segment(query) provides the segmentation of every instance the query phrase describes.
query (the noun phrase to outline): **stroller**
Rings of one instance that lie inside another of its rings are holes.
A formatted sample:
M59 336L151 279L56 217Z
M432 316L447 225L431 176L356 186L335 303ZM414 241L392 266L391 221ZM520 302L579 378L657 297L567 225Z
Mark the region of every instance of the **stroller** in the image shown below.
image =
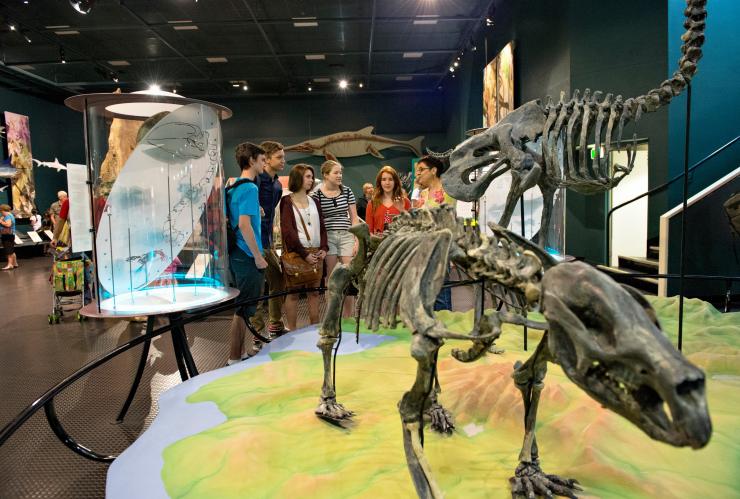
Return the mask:
M85 257L71 254L68 248L64 249L58 248L54 253L54 260L50 279L53 290L53 300L52 313L47 316L49 324L58 324L65 311L69 312L76 311L76 320L81 321L85 318L79 313L79 309L84 305L85 277Z

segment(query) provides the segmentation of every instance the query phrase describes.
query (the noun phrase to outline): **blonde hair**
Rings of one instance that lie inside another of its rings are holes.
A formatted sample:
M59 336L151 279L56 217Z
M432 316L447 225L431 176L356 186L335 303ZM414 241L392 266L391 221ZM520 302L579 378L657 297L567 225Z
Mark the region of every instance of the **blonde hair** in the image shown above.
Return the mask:
M1 204L0 207L0 211L4 211L11 212L11 207L7 204Z
M326 160L321 166L321 172L323 177L324 177L330 173L332 169L336 166L338 166L342 169L342 165L337 161L333 160Z

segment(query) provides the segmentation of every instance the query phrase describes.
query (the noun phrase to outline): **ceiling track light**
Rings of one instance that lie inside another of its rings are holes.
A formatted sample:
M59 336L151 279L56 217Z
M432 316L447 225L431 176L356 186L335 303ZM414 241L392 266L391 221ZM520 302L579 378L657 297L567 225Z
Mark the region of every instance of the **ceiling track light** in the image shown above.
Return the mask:
M242 86L242 90L244 91L248 91L248 86L249 85L245 84Z
M60 60L62 64L66 64L67 61L66 60L64 48L61 45L59 48L59 52Z
M309 92L313 92L311 91L313 90L311 85L310 84L307 88L308 93Z
M96 0L69 0L70 5L79 13L84 15L89 14L92 9L94 5Z
M10 31L15 31L16 29L16 25L12 23L9 23L9 27Z
M341 79L338 84L340 89L344 90L348 88L349 84L347 80L345 79Z

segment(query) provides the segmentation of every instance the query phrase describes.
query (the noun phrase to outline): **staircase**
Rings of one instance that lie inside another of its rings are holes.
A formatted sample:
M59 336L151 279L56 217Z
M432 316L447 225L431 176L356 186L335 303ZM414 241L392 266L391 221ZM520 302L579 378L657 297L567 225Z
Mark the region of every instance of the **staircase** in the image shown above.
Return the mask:
M618 256L618 267L612 267L604 265L597 265L598 269L616 279L618 282L630 285L644 292L645 294L656 295L658 291L658 279L650 277L642 277L636 276L628 278L620 277L625 274L658 274L658 257L659 247L651 245L648 249L646 258L630 256Z

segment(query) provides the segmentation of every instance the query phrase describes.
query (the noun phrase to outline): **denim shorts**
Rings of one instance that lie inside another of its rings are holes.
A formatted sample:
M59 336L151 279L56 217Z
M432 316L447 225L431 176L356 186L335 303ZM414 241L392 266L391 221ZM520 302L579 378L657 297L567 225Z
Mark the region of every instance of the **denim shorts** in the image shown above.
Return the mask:
M346 230L329 230L327 234L328 245L329 249L327 253L329 255L344 256L352 256L355 243L355 237Z
M255 260L240 249L237 248L229 254L230 267L236 286L240 292L237 298L239 302L251 299L257 298L262 295L265 272L256 267ZM256 311L257 303L255 302L251 304L240 306L234 312L245 320L254 315Z

